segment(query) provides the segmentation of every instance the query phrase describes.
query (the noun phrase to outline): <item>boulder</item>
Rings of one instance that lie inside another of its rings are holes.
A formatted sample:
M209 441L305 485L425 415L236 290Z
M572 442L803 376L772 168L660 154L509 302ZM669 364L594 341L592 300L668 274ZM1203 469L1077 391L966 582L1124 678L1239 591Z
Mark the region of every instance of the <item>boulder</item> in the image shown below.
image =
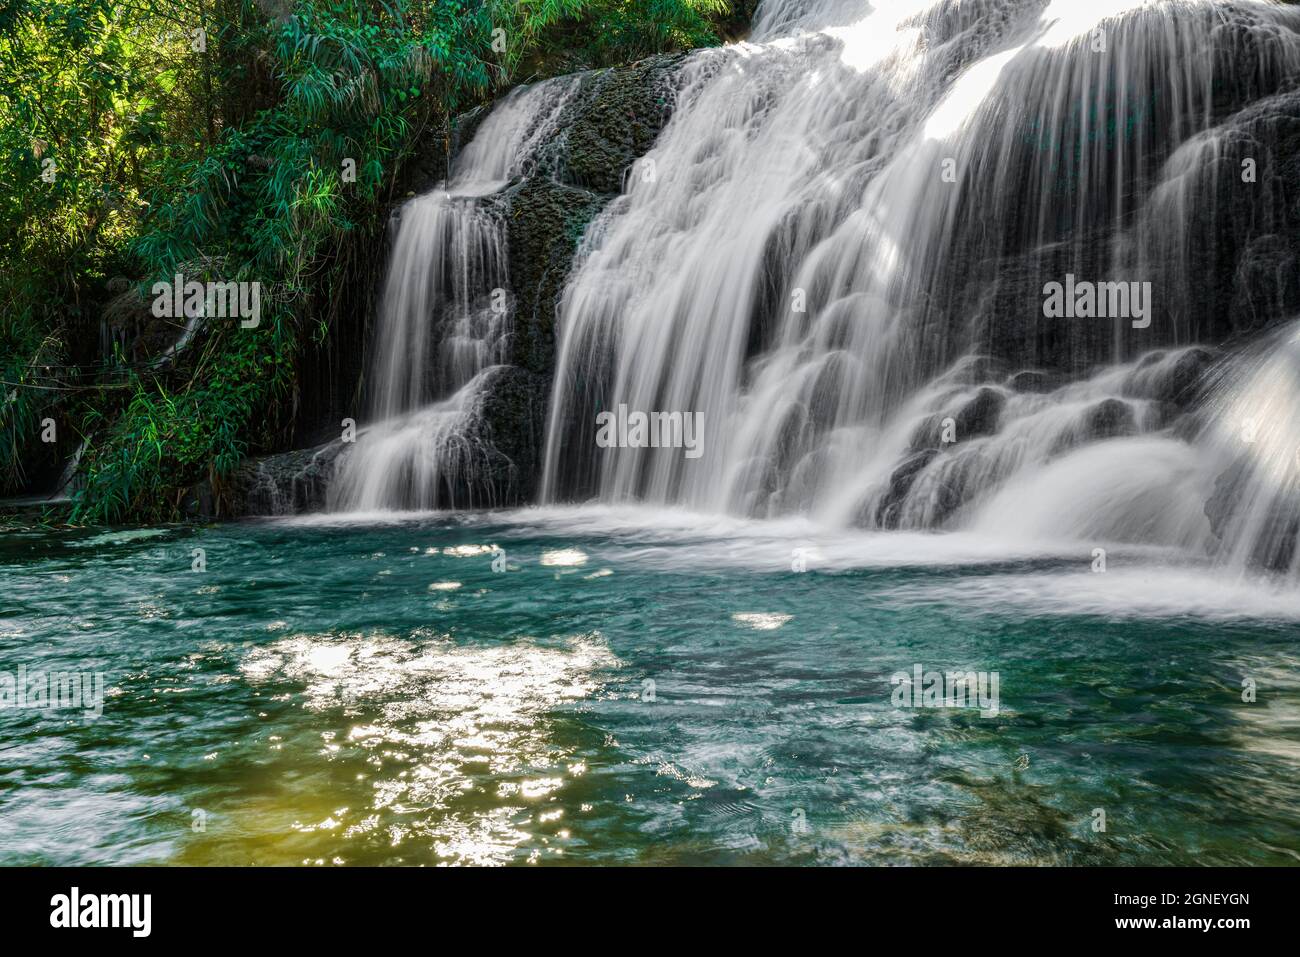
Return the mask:
M1134 435L1139 431L1133 407L1121 399L1107 398L1086 408L1069 432L1060 438L1052 450L1053 455L1084 444L1105 439Z
M997 431L1002 412L1007 402L1006 394L996 388L984 387L980 391L955 414L956 436L958 442L974 437L993 434Z
M891 473L887 490L877 507L874 515L876 528L897 529L900 520L902 505L920 473L940 454L936 449L927 449L910 455Z
M1192 347L1171 353L1159 352L1150 354L1139 361L1123 383L1122 394L1127 397L1145 399L1180 410L1188 409L1202 395L1209 371L1219 359L1216 352L1200 347Z
M967 439L994 434L997 430L1007 399L1006 394L997 388L983 387L953 410L928 415L914 430L909 443L910 451L915 452L925 449L941 449L945 447L943 440L943 424L945 419L951 418L954 424L955 442L959 443Z

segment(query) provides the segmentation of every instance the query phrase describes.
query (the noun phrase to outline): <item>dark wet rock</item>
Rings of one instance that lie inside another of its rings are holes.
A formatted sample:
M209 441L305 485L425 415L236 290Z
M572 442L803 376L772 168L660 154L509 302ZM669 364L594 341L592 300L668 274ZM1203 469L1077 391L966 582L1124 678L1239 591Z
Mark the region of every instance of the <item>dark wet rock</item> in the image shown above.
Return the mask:
M511 189L500 202L507 225L510 284L515 295L514 332L511 342L511 362L533 373L549 376L553 372L556 341L555 328L559 300L585 229L605 203L602 198L579 188L564 185L543 177L535 177Z
M1159 352L1143 358L1129 375L1122 386L1122 392L1126 397L1143 398L1169 405L1181 410L1193 404L1202 394L1208 373L1218 360L1217 353L1197 346L1173 353Z
M985 387L952 410L933 414L924 419L914 430L909 445L910 451L915 452L925 449L940 449L969 439L996 433L1007 398L1006 394L997 388ZM944 442L944 424L947 419L952 419L952 442Z
M1068 449L1095 441L1137 434L1139 430L1133 407L1122 399L1108 398L1096 403L1084 411L1070 432L1059 440L1053 450L1054 455Z
M339 457L348 446L336 441L312 449L298 450L245 460L232 474L215 482L208 480L190 490L182 504L182 513L189 519L221 519L299 514L324 510L327 491Z
M1158 401L1171 403L1180 407L1185 407L1200 397L1200 390L1204 384L1207 372L1214 366L1218 358L1216 354L1208 350L1200 348L1193 348L1185 351L1171 364L1168 373L1152 397Z
M1138 416L1138 426L1140 432L1157 432L1175 425L1180 430L1184 428L1180 420L1185 417L1181 406L1171 402L1153 401L1145 404Z
M650 149L672 110L672 79L682 57L661 55L627 66L583 74L556 124L557 136L542 148L535 166L523 180L508 187L498 199L507 227L510 284L517 300L511 363L549 378L554 371L555 323L559 300L587 228L606 204L623 190L624 180L634 163Z
M1190 319L1192 341L1220 342L1266 329L1280 317L1300 309L1300 190L1300 91L1288 90L1253 102L1226 120L1217 136L1221 145L1214 169L1203 176L1217 191L1192 208L1189 235L1213 237L1193 247L1191 268L1182 288L1169 288L1168 295ZM1255 182L1242 182L1243 163L1248 160L1254 165Z
M1243 458L1236 462L1217 477L1213 492L1204 507L1204 513L1209 521L1212 533L1221 543L1225 538L1228 524L1248 477L1249 472L1247 460Z
M937 482L930 490L928 505L929 522L927 528L942 528L958 511L966 503L966 495L963 487L953 482Z
M1146 199L1162 173L1157 166L1147 171L1132 198L1154 214L1152 222L1135 226L1142 259L1126 270L1115 263L1115 230L1114 211L1072 203L1069 195L1051 200L1047 210L1032 195L1001 210L987 228L955 235L952 253L933 282L925 333L932 350L973 348L1008 361L1016 368L1054 368L1074 376L1115 355L1133 357L1149 349L1195 342L1216 344L1260 331L1300 307L1300 92L1267 69L1267 60L1252 54L1222 65L1222 80L1216 83L1216 130L1211 146L1196 156L1200 166L1187 185L1199 195L1181 210L1182 221L1164 219ZM1068 273L1083 281L1151 282L1150 323L1145 329L1107 319L1049 318L1043 315L1044 284L1063 281ZM970 208L978 210L999 208L984 179L972 170ZM1015 160L1031 176L1042 154L1034 150ZM1242 180L1244 162L1251 161L1256 180ZM1240 37L1244 51L1257 39L1247 29ZM1166 121L1155 134L1162 136L1172 127ZM1173 232L1195 239L1183 244ZM1015 170L1000 170L1014 181Z
M1083 375L1101 357L1111 354L1114 331L1111 319L1051 318L1044 316L1044 286L1051 282L1063 283L1068 273L1082 280L1137 278L1114 275L1114 266L1106 252L1112 247L1110 226L1092 229L1072 239L990 258L982 248L969 250L946 267L954 274L942 287L950 290L942 308L951 314L944 334L958 341L969 338L971 346L1002 362L1009 372L1018 369L1051 369L1071 378Z
M1255 238L1241 254L1234 278L1230 315L1234 326L1241 330L1263 329L1278 317L1300 311L1300 251L1295 243L1277 235L1266 235Z
M939 454L937 450L926 450L908 457L890 476L890 493L900 497L905 495L918 474Z
M561 137L551 163L554 174L563 182L595 193L614 195L623 191L624 179L634 163L649 151L671 112L673 94L672 80L682 59L680 55L652 57L629 66L599 71L591 74L560 121Z
M1024 370L1013 375L1007 380L1006 385L1011 391L1019 393L1044 394L1054 391L1066 382L1065 377L1053 372L1040 370Z
M480 406L476 435L483 445L495 450L499 457L491 478L495 505L505 506L521 504L534 497L542 471L547 407L550 383L548 378L521 368L503 366L493 372L492 377L485 385L486 393Z
M977 491L977 484L972 477L981 470L984 460L980 452L958 452L950 457L945 457L919 471L908 489L908 496L903 502L897 527L935 529L943 527Z
M1113 398L1108 398L1091 407L1085 412L1081 426L1081 437L1083 441L1089 441L1135 434L1137 430L1133 409L1127 402Z
M833 467L833 457L829 450L821 446L800 459L790 470L789 479L773 504L776 512L806 511L813 506L825 475L829 469ZM750 513L760 515L765 513Z
M888 490L876 509L875 524L879 528L894 529L898 527L903 503L920 474L940 453L934 449L926 449L908 457L890 476Z
M914 453L926 449L938 449L941 445L943 428L942 423L945 416L941 412L927 416L914 428L909 443L909 451Z
M961 408L955 416L956 436L958 442L974 437L994 434L997 430L1003 410L1007 401L1005 393L993 388L984 387L980 389L974 398Z
M462 431L458 445L469 458L452 483L438 492L457 507L474 508L510 507L532 499L541 471L545 426L546 399L549 383L541 376L516 367L499 366L484 373L482 392ZM183 510L189 517L210 519L299 514L324 511L328 506L328 491L344 455L364 454L364 429L353 444L335 440L312 449L293 451L246 460L229 476L215 484L206 481L190 491Z
M812 426L816 429L826 429L832 423L848 383L861 368L861 363L845 351L837 351L828 355L818 371L815 383L809 393L807 400L807 412Z

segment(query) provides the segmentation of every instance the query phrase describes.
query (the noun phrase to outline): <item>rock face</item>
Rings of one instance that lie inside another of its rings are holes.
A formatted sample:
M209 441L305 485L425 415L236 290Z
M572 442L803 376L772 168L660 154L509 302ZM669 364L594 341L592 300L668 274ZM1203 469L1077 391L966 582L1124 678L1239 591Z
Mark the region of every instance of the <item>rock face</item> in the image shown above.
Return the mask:
M511 363L546 378L548 390L555 359L555 320L564 285L585 232L600 211L622 191L624 181L635 162L649 150L671 113L674 75L682 59L681 55L654 57L630 66L581 74L579 86L556 123L559 134L541 150L534 168L526 178L506 188L497 199L507 226L510 284L517 300Z
M579 241L586 227L604 205L605 198L545 177L533 177L521 184L502 200L507 224L510 282L516 296L515 327L510 356L517 366L549 379L555 360L555 321L558 301Z
M1221 344L1241 340L1300 310L1300 91L1282 77L1264 77L1244 32L1242 56L1216 85L1212 135L1146 157L1151 164L1125 194L1133 207L1118 223L1110 211L1079 204L1085 219L1051 220L1047 227L1016 221L1040 212L1032 195L1008 209L974 182L969 207L1005 216L1003 244L991 245L985 231L974 231L969 246L957 245L933 287L937 298L925 305L924 334L930 346L926 364L944 369L965 352L976 351L1005 360L1014 369L1039 370L1078 379L1097 363L1132 359L1150 350L1189 343ZM1150 283L1149 326L1135 328L1130 322L1107 319L1048 319L1042 310L1045 284L1063 281L1068 273L1081 280ZM1007 181L1031 177L1036 155L1029 150L1008 158ZM1153 128L1154 135L1166 135L1166 122Z
M506 227L509 282L514 299L513 331L508 352L509 368L493 379L484 398L481 442L499 452L504 464L491 470L490 504L515 504L532 499L541 478L546 418L556 354L556 318L565 283L588 227L621 189L635 162L650 149L672 110L674 79L682 55L654 57L633 65L580 74L576 88L556 122L557 135L542 146L528 173L491 199Z
M1200 347L1193 347L1172 353L1158 352L1145 355L1123 384L1124 395L1173 405L1180 409L1186 409L1200 398L1208 381L1208 374L1220 357L1214 352Z
M523 504L534 498L542 467L542 447L545 435L547 402L550 386L550 378L519 367L501 367L495 373L486 393L475 428L476 436L483 446L494 450L498 457L490 474L491 487L497 504L508 506Z

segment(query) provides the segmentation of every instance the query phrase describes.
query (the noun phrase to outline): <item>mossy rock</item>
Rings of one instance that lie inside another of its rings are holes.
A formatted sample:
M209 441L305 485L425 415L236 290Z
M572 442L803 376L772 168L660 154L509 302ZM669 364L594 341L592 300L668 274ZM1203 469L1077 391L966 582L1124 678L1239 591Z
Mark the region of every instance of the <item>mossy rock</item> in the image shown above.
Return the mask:
M630 66L600 71L589 76L560 125L563 132L559 150L553 158L552 174L561 182L609 196L621 193L628 169L651 149L671 112L673 97L672 79L682 56L653 57Z
M604 204L603 198L582 189L564 185L543 177L535 177L514 188L501 202L506 223L509 253L509 281L515 296L514 332L510 356L512 363L533 373L549 376L553 370L556 343L555 322L558 303L585 230Z

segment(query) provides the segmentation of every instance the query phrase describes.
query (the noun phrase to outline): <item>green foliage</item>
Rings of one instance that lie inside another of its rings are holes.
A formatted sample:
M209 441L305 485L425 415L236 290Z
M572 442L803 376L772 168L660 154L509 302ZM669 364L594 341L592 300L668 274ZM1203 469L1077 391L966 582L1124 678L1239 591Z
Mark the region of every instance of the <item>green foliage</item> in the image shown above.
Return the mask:
M549 61L569 62L573 66L601 66L638 59L654 53L717 43L713 22L730 11L730 0L526 0L509 6L521 42L509 45L511 67L530 62L537 72L546 73Z
M78 521L161 520L175 517L183 490L206 478L217 483L249 452L272 443L276 407L293 391L295 356L321 324L310 315L312 294L337 282L340 238L376 217L386 190L421 133L522 79L715 41L710 18L726 12L726 0L255 0L0 0L0 244L0 380L13 383L0 397L0 491L22 487L22 456L41 414L55 407L92 441L82 464L86 483L74 510ZM142 306L153 283L181 273L187 279L258 282L263 290L260 325L248 330L231 321L208 320L181 361L161 364L104 344L106 321L124 298ZM35 389L37 370L56 360L76 365L59 389ZM131 277L136 299L116 288L114 303L105 284L115 275ZM345 161L355 162L355 183L340 175ZM57 172L42 180L45 159L53 159Z

